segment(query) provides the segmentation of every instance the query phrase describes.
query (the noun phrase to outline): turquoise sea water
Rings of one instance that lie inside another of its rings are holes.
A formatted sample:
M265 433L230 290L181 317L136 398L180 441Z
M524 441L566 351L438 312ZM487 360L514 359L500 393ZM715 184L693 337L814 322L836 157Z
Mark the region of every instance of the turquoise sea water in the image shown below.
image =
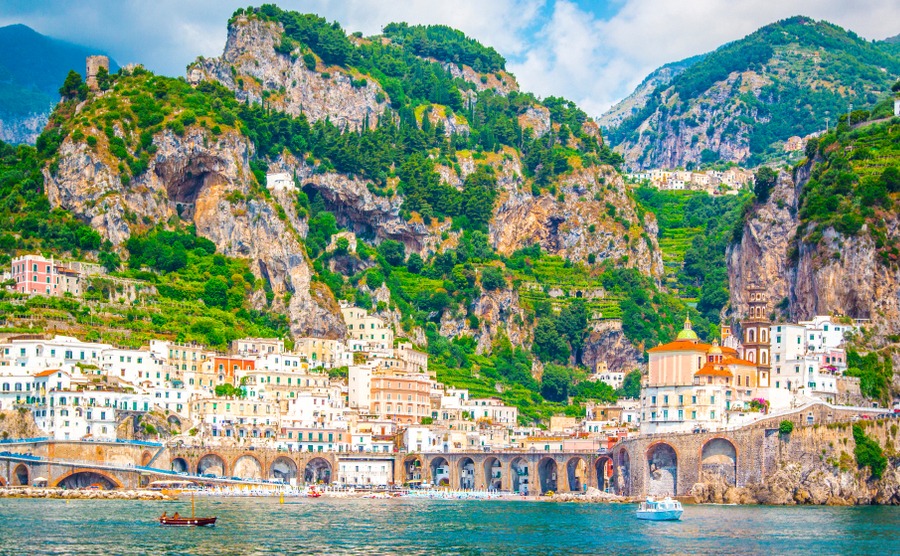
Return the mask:
M863 508L687 506L682 522L646 522L633 519L635 506L496 501L286 499L282 506L277 499L197 499L198 515L218 515L220 524L214 528L160 528L154 519L164 511L189 513L190 501L164 502L29 500L0 500L0 554L97 554L190 554L209 555L232 554L701 554L900 554L900 508L876 506Z

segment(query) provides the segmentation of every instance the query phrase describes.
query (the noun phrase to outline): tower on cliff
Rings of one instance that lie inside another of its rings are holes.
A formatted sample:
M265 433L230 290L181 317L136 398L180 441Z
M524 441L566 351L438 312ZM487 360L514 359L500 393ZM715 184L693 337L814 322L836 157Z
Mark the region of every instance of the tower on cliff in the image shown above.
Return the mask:
M109 58L100 54L86 57L86 84L91 91L95 91L99 90L99 86L97 76L100 68L104 68L109 73Z
M748 302L749 310L748 317L742 321L743 337L744 359L757 365L757 383L762 387L767 387L769 382L770 360L770 322L768 318L768 298L765 289L757 283L752 283L748 288Z

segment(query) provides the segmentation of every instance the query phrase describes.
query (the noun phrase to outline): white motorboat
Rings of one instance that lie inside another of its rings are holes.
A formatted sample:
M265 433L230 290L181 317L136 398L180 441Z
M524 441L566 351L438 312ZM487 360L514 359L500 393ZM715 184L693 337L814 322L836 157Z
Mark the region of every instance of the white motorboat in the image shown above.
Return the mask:
M636 513L637 519L660 521L679 520L683 512L682 504L678 501L667 497L662 500L656 500L649 498L644 502L642 502Z

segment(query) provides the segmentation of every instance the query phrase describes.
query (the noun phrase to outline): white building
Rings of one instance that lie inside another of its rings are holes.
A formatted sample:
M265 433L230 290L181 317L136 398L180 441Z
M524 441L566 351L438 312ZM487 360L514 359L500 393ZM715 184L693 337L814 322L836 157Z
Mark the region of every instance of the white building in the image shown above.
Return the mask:
M267 189L275 191L292 190L296 189L294 181L291 175L287 173L272 173L266 175L266 185Z
M340 481L347 485L370 486L387 486L393 483L394 476L393 459L387 458L381 459L377 458L341 456L338 463Z

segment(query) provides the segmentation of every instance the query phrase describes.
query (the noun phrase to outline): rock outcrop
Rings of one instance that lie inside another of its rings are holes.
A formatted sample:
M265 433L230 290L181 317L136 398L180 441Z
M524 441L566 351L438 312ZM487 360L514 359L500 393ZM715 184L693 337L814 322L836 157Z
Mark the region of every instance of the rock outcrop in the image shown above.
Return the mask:
M642 273L659 278L663 272L661 253L656 240L657 232L655 219L650 214L644 215L643 227L639 221L634 202L630 197L620 175L609 167L576 170L559 178L557 198L547 194L535 196L529 191L522 191L513 180L499 181L502 190L490 230L491 242L500 253L509 254L517 249L537 243L547 252L575 261L588 261L591 255L598 262L611 259L625 266L639 269Z
M0 412L0 440L26 438L33 438L43 436L44 433L38 428L34 420L32 411L5 410Z
M625 337L620 321L600 321L594 324L588 337L585 342L582 357L582 362L588 369L592 370L596 368L598 363L605 363L610 372L622 372L626 373L646 367L642 351L638 349Z
M823 234L822 240L815 244L804 241L799 231L798 209L800 193L809 177L810 165L798 169L794 178L782 171L767 203L756 206L745 224L741 242L728 250L728 262L731 296L731 316L740 318L747 314L746 286L753 281L768 286L770 303L788 318L794 321L825 314L838 314L861 319L871 319L867 326L878 338L900 333L900 270L881 262L874 240L865 227L855 236L846 237L829 227ZM900 218L894 211L885 211L884 218L889 241L900 241Z
M35 144L38 137L48 122L51 107L48 106L47 112L38 112L27 114L0 114L0 141L12 144Z
M217 58L199 59L187 69L189 81L214 80L235 91L237 98L244 101L260 102L265 92L267 105L293 115L305 114L311 123L327 118L340 128L357 129L365 125L375 126L379 115L388 107L388 98L378 83L371 79L359 79L341 68L325 67L320 60L317 69L308 69L300 55L278 53L275 48L281 43L283 28L279 22L261 20L256 17L238 16L231 22L223 55Z
M45 188L52 205L65 208L84 219L115 245L120 245L134 232L179 218L195 224L198 235L211 239L222 254L250 259L252 272L268 281L276 295L272 309L285 311L290 317L292 333L301 335L343 336L344 324L334 298L324 286L314 282L300 234L289 222L281 219L272 203L262 195L251 174L249 161L253 148L247 139L233 131L215 137L202 128L189 128L182 138L169 130L157 134L152 141L156 149L145 172L124 184L107 152L67 138L60 147L58 165L55 173L45 169ZM284 301L285 293L291 293L289 301Z

